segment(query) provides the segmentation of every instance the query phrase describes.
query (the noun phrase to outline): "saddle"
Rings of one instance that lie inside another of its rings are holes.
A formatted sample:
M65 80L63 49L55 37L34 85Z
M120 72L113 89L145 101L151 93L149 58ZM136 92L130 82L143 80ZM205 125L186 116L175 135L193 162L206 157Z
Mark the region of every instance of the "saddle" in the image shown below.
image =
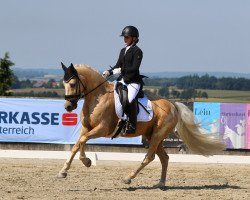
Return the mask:
M123 112L122 111L122 115L123 117L125 112L126 113L131 112L128 109L128 103L129 105L128 98L128 91L127 86L122 84L123 83L117 82L116 85L115 90L117 93L119 97L120 102L122 106ZM140 89L135 99L137 106L137 114L139 113L140 109L139 105L149 114L150 114L148 110L146 109L144 105L140 103L141 102L137 100L140 98L142 98L144 97L144 93L141 86Z
M131 110L130 107L131 107L128 101L128 91L127 86L122 84L122 83L115 81L114 84L114 89L115 107L116 113L119 119L120 119L117 126L118 129L115 134L112 138L116 137L118 134L122 132L122 127L126 124L127 116L131 114L134 110L135 109ZM137 95L134 101L135 101L137 110L137 121L142 121L146 122L151 120L153 116L153 112L151 103L148 99L144 94L142 90L142 88L140 88L140 90Z

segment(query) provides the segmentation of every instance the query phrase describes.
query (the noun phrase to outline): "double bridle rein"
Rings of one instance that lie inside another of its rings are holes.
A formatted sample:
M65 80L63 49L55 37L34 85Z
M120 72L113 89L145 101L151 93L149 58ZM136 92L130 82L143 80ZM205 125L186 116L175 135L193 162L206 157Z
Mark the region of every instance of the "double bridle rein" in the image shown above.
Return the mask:
M80 89L80 85L82 85L82 86L86 91L86 88L79 77L79 75L77 74L74 75L73 74L67 82L69 82L72 78L76 78L76 94L72 95L65 95L65 100L72 102L76 101L76 102L81 99L86 97L89 94L95 90L110 79L113 76L110 76L104 81L89 91L84 94L82 94Z

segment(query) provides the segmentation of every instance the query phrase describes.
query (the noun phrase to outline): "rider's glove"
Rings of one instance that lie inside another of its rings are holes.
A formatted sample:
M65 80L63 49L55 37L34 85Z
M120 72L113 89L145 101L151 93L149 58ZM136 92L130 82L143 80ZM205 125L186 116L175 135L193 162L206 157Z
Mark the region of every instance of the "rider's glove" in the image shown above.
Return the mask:
M107 70L103 72L102 76L105 78L107 78L111 75L109 71L108 72Z
M113 70L113 74L121 74L121 68L116 68L114 69Z

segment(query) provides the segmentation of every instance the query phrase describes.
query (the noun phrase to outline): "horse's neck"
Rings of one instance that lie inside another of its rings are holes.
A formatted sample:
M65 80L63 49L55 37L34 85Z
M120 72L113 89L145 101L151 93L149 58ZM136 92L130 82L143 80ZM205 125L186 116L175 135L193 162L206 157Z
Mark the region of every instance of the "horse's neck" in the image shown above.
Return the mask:
M86 89L86 95L85 97L83 109L88 113L90 114L93 111L97 104L99 104L102 99L103 99L102 96L108 93L111 93L113 88L113 84L111 84L108 82L106 82L104 78L96 71L92 68L86 65L82 65L84 66L79 66L78 70L77 68L79 74L82 75L82 81L85 85ZM105 104L105 102L102 103Z
M84 95L91 96L105 93L105 79L96 71L92 68L87 65L83 65L83 67L79 67L78 70L79 75L80 73L80 78L84 85L86 90Z
M92 110L98 105L96 104L106 105L105 99L107 99L103 97L105 96L103 95L109 95L109 97L109 98L113 98L113 95L110 96L110 95L108 94L112 94L113 92L113 85L107 82L103 84L90 93L85 97L84 105L85 109Z
M89 95L85 98L83 108L82 107L84 117L85 119L84 121L86 126L88 126L91 128L95 127L98 123L99 125L103 119L103 118L99 116L108 116L112 115L115 116L115 113L110 114L112 113L109 112L113 110L112 107L114 107L114 97L113 92L110 92L105 90L105 93L103 94L98 93ZM110 86L111 85L107 86L110 87Z

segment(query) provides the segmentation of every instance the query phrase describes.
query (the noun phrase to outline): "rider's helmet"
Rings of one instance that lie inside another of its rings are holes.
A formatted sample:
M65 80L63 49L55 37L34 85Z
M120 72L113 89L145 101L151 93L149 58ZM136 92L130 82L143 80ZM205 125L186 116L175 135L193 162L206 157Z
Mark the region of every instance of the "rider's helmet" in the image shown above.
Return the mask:
M138 38L139 36L139 32L137 28L133 26L126 26L122 31L121 35L119 35L124 37L125 36L130 36Z

